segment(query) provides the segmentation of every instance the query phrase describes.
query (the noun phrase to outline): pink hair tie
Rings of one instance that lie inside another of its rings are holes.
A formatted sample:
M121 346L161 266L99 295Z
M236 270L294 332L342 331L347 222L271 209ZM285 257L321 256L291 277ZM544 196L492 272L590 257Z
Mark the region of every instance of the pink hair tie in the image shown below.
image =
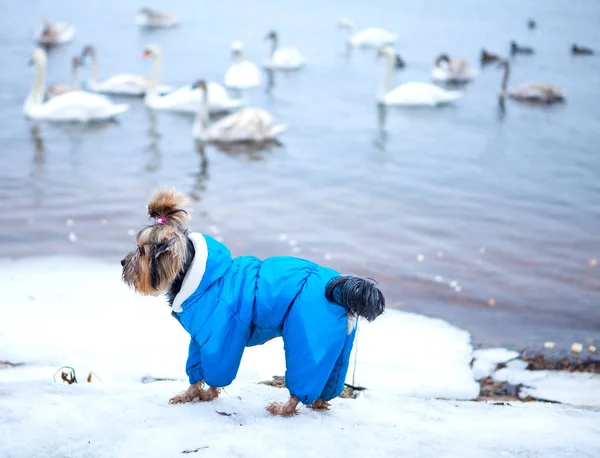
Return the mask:
M165 224L167 223L167 219L163 217L159 217L158 219L157 217L156 223L159 224Z

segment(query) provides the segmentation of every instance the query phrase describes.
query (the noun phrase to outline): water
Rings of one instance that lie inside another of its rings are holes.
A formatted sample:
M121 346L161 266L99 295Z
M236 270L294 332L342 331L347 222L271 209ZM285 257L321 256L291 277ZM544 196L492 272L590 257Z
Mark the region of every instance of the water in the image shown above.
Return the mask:
M145 204L150 193L161 184L173 185L193 197L193 228L222 237L234 254L274 255L293 254L380 280L391 306L443 318L471 330L477 343L539 349L544 340L554 340L563 351L576 339L585 343L600 340L600 267L588 263L600 256L600 161L598 161L600 57L570 57L572 41L600 49L599 4L582 0L531 5L515 0L482 4L473 0L406 2L338 2L337 6L309 0L298 5L262 0L250 3L172 1L166 5L186 21L178 29L144 32L132 24L138 2L107 1L90 6L78 1L5 3L0 18L0 123L0 256L81 255L117 262L133 245L133 233L146 223ZM20 110L33 78L33 70L25 65L34 46L31 39L44 14L77 25L75 41L50 52L48 82L70 81L70 59L90 42L98 48L101 77L124 72L149 73L149 64L140 58L145 45L152 42L163 46L163 82L177 86L190 84L200 77L220 82L229 64L229 44L242 39L247 58L261 64L269 48L263 38L272 27L279 31L282 45L298 46L308 60L307 68L296 74L277 75L272 92L260 88L248 94L253 105L264 107L290 126L281 148L252 153L220 151L211 147L200 153L191 138L192 117L166 113L149 114L140 99L129 99L133 108L116 123L90 126L37 124L26 121ZM508 101L504 115L498 111L497 98L502 72L492 65L484 69L455 106L436 109L393 109L381 116L374 101L384 67L372 51L344 55L343 33L335 27L340 16L352 17L359 28L375 24L399 33L398 49L408 68L394 75L394 83L429 80L433 58L442 51L467 58L475 65L481 48L506 55L510 39L535 47L538 54L514 59L510 83L538 80L566 89L567 104L548 108L524 106ZM539 27L532 32L525 27L528 17L536 18Z

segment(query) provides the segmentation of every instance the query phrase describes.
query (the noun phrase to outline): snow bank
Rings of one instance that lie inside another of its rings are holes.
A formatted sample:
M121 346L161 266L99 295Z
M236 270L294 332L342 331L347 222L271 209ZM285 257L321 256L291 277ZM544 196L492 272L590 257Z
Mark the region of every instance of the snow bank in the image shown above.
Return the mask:
M27 363L23 366L0 370L0 457L58 456L81 457L163 457L190 456L217 457L312 456L479 456L600 456L600 412L559 405L528 403L509 406L425 398L473 398L478 390L469 367L471 352L468 334L442 321L391 311L373 323L360 327L355 383L369 387L358 399L334 399L331 412L315 412L302 407L299 417L275 418L263 410L269 402L286 400L288 391L255 383L283 373L284 363L281 339L247 350L237 380L214 402L171 406L167 402L173 394L186 388L184 366L189 338L171 316L163 298L139 298L121 284L118 263L114 266L68 259L0 261L0 287L4 295L0 311L0 360ZM51 376L63 364L75 367L80 380L79 384L54 383ZM172 378L177 380L144 384L139 381L145 376ZM103 379L85 383L88 371L93 371Z
M0 288L5 296L0 310L0 359L50 367L73 366L79 375L94 371L104 382L139 381L145 376L185 380L185 362L190 337L171 315L165 299L142 297L132 292L121 281L118 261L114 266L96 262L71 259L0 261ZM355 376L353 366L357 354L352 356L348 381L375 390L389 391L410 396L471 399L477 396L479 388L472 376L469 366L472 351L469 334L442 321L412 314L390 311L372 323L361 323L358 338L358 354ZM278 339L262 346L246 349L237 382L265 380L284 373L285 367L282 340Z

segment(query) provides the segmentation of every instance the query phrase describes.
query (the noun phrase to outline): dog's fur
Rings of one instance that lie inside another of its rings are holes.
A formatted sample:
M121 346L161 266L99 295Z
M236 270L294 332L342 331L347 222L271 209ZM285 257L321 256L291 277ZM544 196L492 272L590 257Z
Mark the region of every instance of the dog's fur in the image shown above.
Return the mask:
M137 247L121 261L123 269L122 277L124 282L143 295L155 295L166 293L170 306L181 289L182 283L195 255L194 245L188 236L189 224L189 215L185 208L188 203L184 196L173 189L162 189L155 192L148 203L148 215L157 222L143 228L137 235ZM338 276L329 281L324 292L327 299L344 307L350 316L360 316L372 321L384 311L385 301L383 294L373 283L359 277L347 276ZM214 387L204 388L205 382L201 381L192 385L184 392L170 399L170 404L175 404L198 401L211 401L219 395L219 389ZM265 408L274 415L291 416L296 414L299 400L292 395L286 404L273 403ZM328 410L331 404L319 398L310 407L315 410Z

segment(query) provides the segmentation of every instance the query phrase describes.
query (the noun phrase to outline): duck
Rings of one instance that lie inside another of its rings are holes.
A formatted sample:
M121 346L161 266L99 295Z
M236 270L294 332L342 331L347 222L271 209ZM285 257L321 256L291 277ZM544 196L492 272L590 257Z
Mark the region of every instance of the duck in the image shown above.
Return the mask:
M96 49L93 45L88 45L83 48L81 55L82 62L89 56L92 60L91 75L87 82L87 89L94 92L116 95L131 96L144 96L150 85L150 79L139 75L122 73L115 75L100 82L99 75L98 54ZM169 86L159 85L156 90L160 94L168 93L173 89Z
M534 29L537 27L536 21L535 20L530 18L527 24L529 29L533 30Z
M536 53L532 47L522 46L518 45L513 39L510 44L510 50L512 55L518 54L522 54L529 55Z
M375 27L371 27L355 32L355 28L353 22L347 18L341 18L338 24L339 28L348 30L348 35L347 42L350 46L366 48L379 48L384 45L389 44L394 44L398 39L397 35L384 29Z
M510 71L510 64L508 60L502 60L501 64L504 68L504 73L501 85L500 102L503 103L505 97L524 102L530 102L547 104L551 104L565 101L565 95L561 90L548 84L538 83L527 83L512 87L507 87Z
M152 109L192 113L197 112L201 97L200 90L195 90L190 86L185 86L167 94L163 95L159 94L157 89L160 78L160 71L162 60L162 56L161 49L158 45L150 44L146 48L143 54L144 58L153 58L152 75L149 86L146 92L144 99L145 105ZM212 82L207 82L210 114L226 113L237 109L244 105L244 101L240 99L234 99L230 98L226 90L222 85Z
M272 41L271 54L269 60L264 63L264 68L271 70L293 70L301 68L305 65L305 60L299 50L291 47L287 48L278 48L279 41L279 37L276 31L271 31L264 39Z
M498 55L489 53L484 49L482 49L481 52L480 57L480 61L482 65L489 64L487 63L497 62L501 60L501 59Z
M75 27L63 22L52 22L45 18L43 26L35 36L35 40L39 45L46 46L52 46L62 44L69 42L74 38L75 32Z
M64 83L59 83L53 84L47 87L45 93L46 100L50 99L58 95L77 90L80 90L79 72L78 70L80 66L80 60L77 56L72 59L72 84Z
M114 104L106 98L100 95L78 90L71 91L54 97L47 101L44 101L47 56L45 51L41 48L36 48L31 55L30 63L36 65L36 76L32 87L24 103L23 110L25 116L31 119L54 121L71 121L82 122L108 120L113 118L129 109L129 104Z
M423 82L410 82L404 83L389 91L389 85L395 64L395 51L393 47L387 45L379 49L378 56L387 58L387 65L379 91L377 98L379 104L391 106L393 105L404 106L436 106L451 103L462 97L462 92L454 90L446 90L436 85Z
M447 54L442 53L435 59L432 73L432 77L435 81L453 83L464 83L473 79L478 73L471 69L467 61L461 58L450 58Z
M173 27L179 24L179 19L167 12L155 10L147 7L142 7L135 16L135 22L138 26L154 28L166 28Z
M592 49L585 47L580 47L576 44L574 43L571 48L571 54L576 55L592 55L595 53Z
M208 106L210 98L210 91L205 80L198 80L191 87L200 91L201 96L193 126L193 137L200 142L228 144L237 143L249 143L260 144L277 141L277 137L288 128L282 124L276 124L273 116L264 109L249 107L245 107L236 112L225 117L209 126L209 113Z
M259 86L261 81L261 76L258 67L252 62L244 59L243 50L243 43L239 41L232 42L231 48L234 62L228 69L224 78L224 83L226 87L237 89L244 89Z

